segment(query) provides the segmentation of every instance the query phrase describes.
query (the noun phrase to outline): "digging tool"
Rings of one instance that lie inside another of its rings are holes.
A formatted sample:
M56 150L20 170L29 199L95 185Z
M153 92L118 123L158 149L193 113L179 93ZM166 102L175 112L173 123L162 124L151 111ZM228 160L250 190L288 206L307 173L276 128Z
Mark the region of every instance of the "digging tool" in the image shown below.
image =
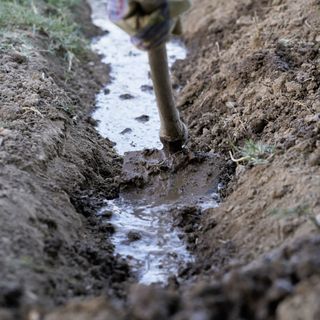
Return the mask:
M161 126L160 129L160 138L165 150L174 153L181 150L187 141L188 135L187 127L181 120L174 101L169 71L166 45L163 44L155 48L150 49L148 52L149 61L154 89L156 97Z
M109 0L108 5L108 13L110 20L129 34L133 43L140 49L148 50L149 60L160 119L161 126L160 131L160 138L165 150L171 153L181 150L186 142L188 136L187 127L181 120L174 102L169 72L167 55L165 42L168 40L170 34L180 34L181 30L180 15L189 9L191 4L189 0Z

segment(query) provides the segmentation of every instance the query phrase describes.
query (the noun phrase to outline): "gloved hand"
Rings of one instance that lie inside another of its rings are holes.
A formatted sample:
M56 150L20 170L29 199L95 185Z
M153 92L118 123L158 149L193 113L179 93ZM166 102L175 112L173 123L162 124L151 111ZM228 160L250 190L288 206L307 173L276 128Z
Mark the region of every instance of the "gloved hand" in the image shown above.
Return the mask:
M179 34L180 30L180 24L179 15L185 11L190 7L190 0L109 0L108 7L109 19L129 34L134 45L141 49L148 50L158 46L167 41L171 33Z

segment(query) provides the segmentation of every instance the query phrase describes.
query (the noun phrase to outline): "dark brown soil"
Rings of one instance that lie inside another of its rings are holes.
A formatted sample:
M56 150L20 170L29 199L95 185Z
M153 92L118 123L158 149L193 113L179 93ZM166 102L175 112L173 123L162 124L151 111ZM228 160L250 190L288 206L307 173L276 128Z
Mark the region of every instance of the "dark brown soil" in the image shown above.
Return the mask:
M28 55L24 54L22 43L17 41L13 49L0 51L0 206L1 220L0 237L1 241L0 260L0 309L7 308L14 310L16 320L20 311L19 306L34 305L52 306L63 303L69 298L96 295L102 292L115 291L117 295L122 295L121 283L128 278L128 268L125 262L113 256L113 247L108 238L112 228L107 228L94 216L103 199L117 196L119 186L115 180L120 172L121 160L115 153L110 142L98 135L91 123L90 113L94 105L94 95L107 81L108 70L100 64L98 57L90 53L79 60L74 59L71 71L68 71L68 64L63 53L46 53L46 44L48 40L44 35L33 35L24 31L20 31L27 40L31 49ZM84 12L88 15L88 6Z
M232 320L245 319L314 320L320 318L319 300L320 286L319 192L320 188L320 76L319 71L320 51L320 3L316 0L297 1L281 0L197 0L184 19L186 43L189 49L189 57L174 66L174 83L180 87L178 105L191 133L190 150L218 153L224 185L222 206L207 210L201 215L193 205L172 212L176 225L185 231L187 242L198 260L180 272L180 278L171 278L167 287L132 285L129 289L123 286L129 275L127 264L112 255L112 247L106 235L113 231L110 225L101 225L93 215L103 197L111 198L117 195L121 161L112 150L110 142L99 137L91 125L88 117L93 101L93 95L107 79L101 77L101 66L93 56L88 57L88 64L75 62L71 75L65 78L66 65L61 58L40 53L43 38L30 38L36 49L29 58L13 52L1 53L0 85L1 145L0 204L2 216L0 262L2 280L0 288L0 319L8 319L11 311L18 312L20 306L32 305L29 317L45 314L44 320L157 319L211 319ZM264 164L256 165L231 160L229 152L240 158L239 149L248 139L275 147L273 154ZM143 187L155 191L157 186L148 183L148 177L157 182L157 172L169 172L165 166L152 166L153 174L143 172L126 178L123 186L138 196ZM72 301L53 311L39 311L38 304L48 307L74 297L96 296L103 292L108 294L83 301Z
M179 103L191 131L190 149L221 151L230 160L229 151L234 152L233 146L242 146L245 140L249 138L275 147L275 154L267 164L253 167L240 162L236 169L236 174L226 193L229 194L220 208L209 210L203 218L204 231L200 235L198 251L201 263L211 263L214 269L223 267L235 259L242 263L250 262L259 255L302 236L319 233L312 221L320 210L319 194L320 186L319 149L320 80L317 66L319 61L319 3L315 1L229 1L199 1L200 10L195 6L186 19L186 38L191 51L188 59L177 66L176 78L186 84L179 96ZM225 256L226 249L230 254Z

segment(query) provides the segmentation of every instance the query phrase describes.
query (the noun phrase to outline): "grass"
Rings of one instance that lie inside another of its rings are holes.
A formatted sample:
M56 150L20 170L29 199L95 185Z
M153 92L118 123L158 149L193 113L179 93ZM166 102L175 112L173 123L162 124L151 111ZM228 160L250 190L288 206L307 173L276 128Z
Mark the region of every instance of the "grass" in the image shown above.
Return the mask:
M260 142L254 142L253 140L250 140L246 141L243 147L236 147L234 148L239 155L240 153L240 158L236 159L234 157L231 151L230 150L230 155L232 160L237 163L241 162L253 165L265 164L268 163L274 154L275 148L276 147L268 145Z
M72 22L69 9L80 0L49 0L36 2L31 0L14 0L0 0L0 31L14 31L18 29L26 30L35 34L37 33L48 36L49 42L48 49L49 51L64 49L68 54L81 55L87 49L87 43L80 33L76 24ZM50 9L50 5L54 10L48 10L51 14L44 14L45 10L43 8L45 7Z
M34 49L30 40L26 35L12 31L6 31L0 30L0 51L6 52L11 51L15 51L23 55L24 56L29 57L34 51Z

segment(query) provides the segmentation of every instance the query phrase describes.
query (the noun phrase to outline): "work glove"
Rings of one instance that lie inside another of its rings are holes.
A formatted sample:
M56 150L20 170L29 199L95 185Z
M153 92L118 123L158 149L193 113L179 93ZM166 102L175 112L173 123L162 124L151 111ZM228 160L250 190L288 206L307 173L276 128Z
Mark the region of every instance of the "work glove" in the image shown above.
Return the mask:
M190 5L190 0L109 0L108 5L108 12L110 20L129 34L134 45L141 49L146 50L156 47L167 41L171 33L176 34L180 34L181 28L179 17L182 13L189 9Z

